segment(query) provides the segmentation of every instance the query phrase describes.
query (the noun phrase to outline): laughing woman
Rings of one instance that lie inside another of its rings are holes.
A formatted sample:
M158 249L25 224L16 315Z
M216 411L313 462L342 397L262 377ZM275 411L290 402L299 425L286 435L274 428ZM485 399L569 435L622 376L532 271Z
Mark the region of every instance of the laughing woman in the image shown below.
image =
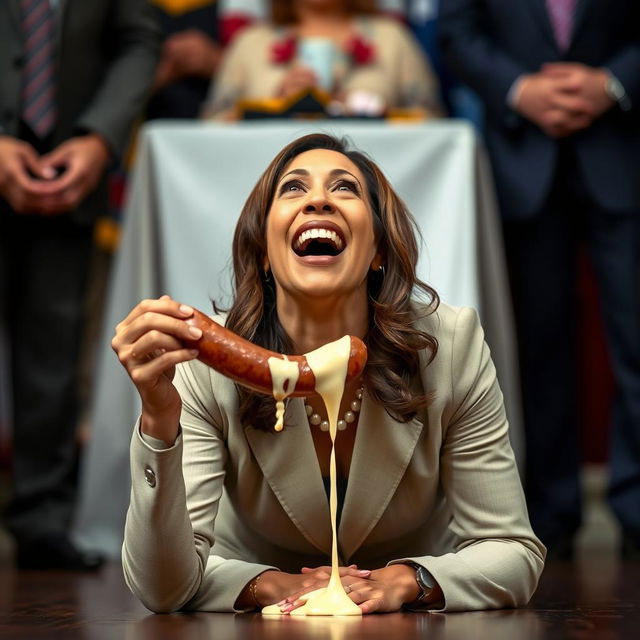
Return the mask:
M336 441L340 519L338 538L342 583L363 613L428 609L451 611L520 606L529 601L543 566L545 549L531 530L510 444L501 393L476 312L439 303L436 293L416 277L418 246L413 219L373 161L330 136L315 134L293 141L277 155L253 189L240 216L233 243L235 298L225 319L226 327L259 345L284 354L305 353L348 334L364 339L370 354L363 375L346 386L339 415L352 411ZM325 480L329 474L330 438L317 424L327 417L319 397L293 398L287 406L284 432L273 435L274 399L247 391L196 360L197 352L184 348L183 341L198 338L186 322L193 310L167 297L140 302L118 326L112 345L140 393L143 409L131 442L132 494L126 525L123 561L127 584L151 610L245 611L277 602L285 614L299 605L299 595L327 585L331 532ZM315 228L329 231L322 240L300 241L303 231Z

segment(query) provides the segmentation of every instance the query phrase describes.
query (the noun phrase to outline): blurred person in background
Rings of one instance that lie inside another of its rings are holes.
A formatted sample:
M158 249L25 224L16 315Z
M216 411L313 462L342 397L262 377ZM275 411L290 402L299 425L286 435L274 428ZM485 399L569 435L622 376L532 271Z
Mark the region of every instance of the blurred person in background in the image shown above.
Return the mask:
M260 0L150 0L156 9L164 37L160 58L153 86L154 92L147 109L147 118L197 118L202 104L206 98L211 79L216 74L224 47L244 28L261 15Z
M211 94L204 112L206 116L232 118L239 99L289 98L313 88L322 89L333 98L332 112L372 116L380 116L391 108L421 108L427 116L441 114L437 81L428 62L408 30L394 19L379 16L374 0L272 0L271 23L257 25L243 32L231 46L212 85Z
M13 440L12 495L6 522L16 541L17 565L22 568L95 569L102 558L76 548L69 536L76 491L79 350L84 327L89 261L92 251L94 220L107 209L106 169L124 149L133 120L140 115L155 70L159 33L147 0L97 0L87 3L58 0L16 0L0 3L0 303L0 321L9 336Z
M640 551L640 305L638 227L640 206L640 4L635 0L529 0L508 4L498 0L441 0L440 40L444 56L457 75L480 95L486 108L486 136L501 207L520 344L526 435L526 490L533 528L549 548L550 558L571 559L574 551L574 536L581 522L580 452L577 410L577 321L576 274L578 246L585 241L597 276L610 355L617 388L611 440L609 502L623 530L623 555L638 556Z

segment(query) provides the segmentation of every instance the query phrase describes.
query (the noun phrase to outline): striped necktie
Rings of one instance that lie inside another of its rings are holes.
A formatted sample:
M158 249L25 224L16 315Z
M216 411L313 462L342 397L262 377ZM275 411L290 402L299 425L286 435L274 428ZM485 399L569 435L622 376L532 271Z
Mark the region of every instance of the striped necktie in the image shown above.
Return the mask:
M22 26L24 41L24 65L22 77L22 106L21 115L23 120L38 137L44 138L52 131L57 115L55 99L55 68L54 57L55 16L49 0L21 0Z
M577 0L546 0L546 5L556 42L560 51L565 52L569 47L573 30L574 16Z

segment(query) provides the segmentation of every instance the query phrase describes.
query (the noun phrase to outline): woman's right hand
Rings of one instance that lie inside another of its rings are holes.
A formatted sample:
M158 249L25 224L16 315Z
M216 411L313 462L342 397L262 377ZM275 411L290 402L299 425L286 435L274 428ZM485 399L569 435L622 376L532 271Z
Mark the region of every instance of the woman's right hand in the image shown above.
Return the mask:
M135 385L142 401L142 432L162 440L169 446L173 444L179 432L179 423L181 408L181 399L172 382L176 364L195 359L199 351L183 347L182 339L194 340L201 337L203 331L187 324L185 320L193 315L193 309L176 301L165 295L158 299L144 300L134 307L124 320L118 324L111 345Z

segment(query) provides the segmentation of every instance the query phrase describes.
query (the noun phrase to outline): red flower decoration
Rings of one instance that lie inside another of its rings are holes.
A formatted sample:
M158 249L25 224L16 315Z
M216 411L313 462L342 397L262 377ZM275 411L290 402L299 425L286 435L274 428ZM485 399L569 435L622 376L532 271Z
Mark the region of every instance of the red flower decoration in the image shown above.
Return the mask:
M359 65L364 65L372 63L375 58L375 49L373 45L358 35L355 35L347 44L345 48L346 53L350 56L354 64Z
M277 41L272 45L271 56L272 62L279 64L285 64L291 61L295 57L297 46L296 37L291 36Z

